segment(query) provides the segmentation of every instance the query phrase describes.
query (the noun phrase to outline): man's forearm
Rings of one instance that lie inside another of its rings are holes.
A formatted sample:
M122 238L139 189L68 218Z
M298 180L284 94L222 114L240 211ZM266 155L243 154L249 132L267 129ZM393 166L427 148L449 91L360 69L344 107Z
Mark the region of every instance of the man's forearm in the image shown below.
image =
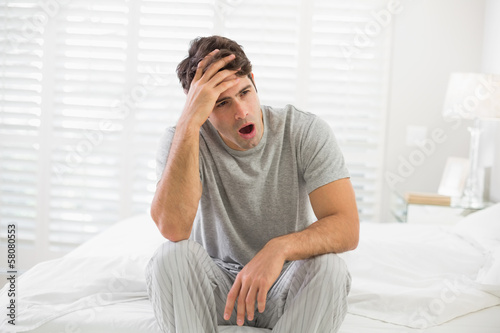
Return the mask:
M151 208L151 214L154 220L163 236L172 241L178 241L189 238L202 191L202 187L199 174L199 128L185 124L180 122L177 126L166 165L161 179L158 184Z
M303 231L281 236L270 240L239 273L228 295L224 312L224 320L229 320L235 304L237 300L237 315L238 325L242 325L245 313L248 312L248 320L253 320L255 305L256 300L259 312L265 311L267 293L278 277L283 268L285 261L301 260L328 253L337 253L354 249L357 244L359 229L357 213L348 211L344 213L334 214L321 218Z
M270 241L275 247L281 251L285 260L289 261L306 259L315 256L328 253L339 253L351 250L357 247L359 231L359 224L357 220L357 215L350 217L338 214L325 217L317 221L302 231L278 237Z
M199 174L199 132L201 127L208 119L220 94L238 83L239 79L235 75L238 70L223 70L221 69L235 58L234 54L221 58L206 68L208 61L220 50L214 50L207 55L199 63L194 77L189 89L184 109L178 122L170 150L168 159L161 179L157 186L151 209L151 215L163 236L172 241L179 241L189 238L202 193L202 187Z

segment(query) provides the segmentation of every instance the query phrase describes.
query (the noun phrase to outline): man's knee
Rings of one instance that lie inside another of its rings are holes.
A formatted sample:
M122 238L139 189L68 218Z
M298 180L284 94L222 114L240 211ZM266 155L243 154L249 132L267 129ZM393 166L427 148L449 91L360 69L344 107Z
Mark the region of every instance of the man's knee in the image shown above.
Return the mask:
M331 254L327 254L315 257L311 259L311 268L315 273L317 277L324 281L324 286L331 286L333 292L337 292L340 290L345 290L347 295L349 293L351 284L351 277L346 264L337 254Z
M190 271L189 266L195 265L201 254L204 249L199 243L189 240L182 240L184 241L174 242L167 241L160 246L152 257L149 263L149 270L151 273L155 271L158 272L160 271L162 275L170 275L174 274L178 276Z

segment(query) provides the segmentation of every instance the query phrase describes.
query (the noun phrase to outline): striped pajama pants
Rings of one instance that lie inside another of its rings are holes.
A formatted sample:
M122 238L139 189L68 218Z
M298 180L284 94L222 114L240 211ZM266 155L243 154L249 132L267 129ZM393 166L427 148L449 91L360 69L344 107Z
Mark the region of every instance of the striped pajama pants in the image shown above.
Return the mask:
M227 296L241 267L212 259L199 243L189 240L178 242L164 242L152 257L146 268L146 279L149 296L157 321L163 333L219 333L218 325L236 325L236 304L229 322L222 319ZM350 288L351 278L344 261L335 254L326 254L309 259L291 262L287 264L268 293L265 312L259 313L256 309L253 322L245 319L245 326L269 328L278 333L324 333L337 332L347 312L347 298Z

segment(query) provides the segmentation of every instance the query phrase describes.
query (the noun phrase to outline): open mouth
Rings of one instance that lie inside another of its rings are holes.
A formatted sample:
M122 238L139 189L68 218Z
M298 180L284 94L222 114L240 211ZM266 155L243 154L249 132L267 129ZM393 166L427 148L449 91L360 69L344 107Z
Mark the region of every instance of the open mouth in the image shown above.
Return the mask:
M253 130L254 129L254 125L253 124L249 124L249 125L243 127L238 131L242 134L250 134Z

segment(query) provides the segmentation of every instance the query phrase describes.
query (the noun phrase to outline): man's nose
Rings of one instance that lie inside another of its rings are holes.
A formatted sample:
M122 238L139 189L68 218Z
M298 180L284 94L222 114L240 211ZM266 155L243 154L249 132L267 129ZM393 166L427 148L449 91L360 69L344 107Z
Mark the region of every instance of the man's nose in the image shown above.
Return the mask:
M248 111L247 110L241 102L237 101L236 100L234 104L235 108L235 117L237 120L246 118Z

